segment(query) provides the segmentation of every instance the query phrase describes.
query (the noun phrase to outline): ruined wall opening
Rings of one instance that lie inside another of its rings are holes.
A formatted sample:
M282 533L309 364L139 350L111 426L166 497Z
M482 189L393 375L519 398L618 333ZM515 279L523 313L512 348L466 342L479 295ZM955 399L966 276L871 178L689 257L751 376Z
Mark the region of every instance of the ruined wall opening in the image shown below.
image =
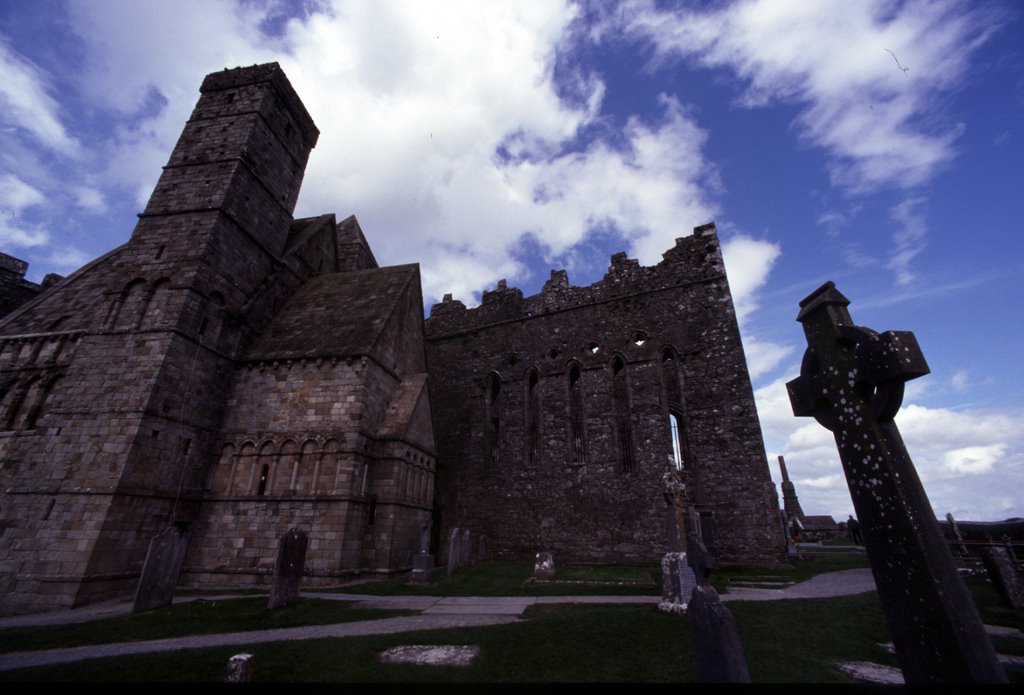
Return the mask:
M617 354L612 362L612 384L613 406L617 441L618 445L619 467L622 473L632 473L635 469L635 463L633 455L632 429L630 411L626 364L625 360Z
M584 428L584 403L583 390L581 382L581 369L579 364L572 363L569 370L568 383L569 395L568 399L569 411L569 443L570 461L576 463L583 463L585 459Z
M539 374L535 368L529 371L527 378L527 391L525 400L526 406L526 435L527 457L529 465L538 465L540 461L540 422L541 418L540 411L541 406L540 401Z
M486 380L485 394L484 453L484 459L486 467L497 467L500 456L500 405L499 401L501 388L501 378L497 372L490 372Z

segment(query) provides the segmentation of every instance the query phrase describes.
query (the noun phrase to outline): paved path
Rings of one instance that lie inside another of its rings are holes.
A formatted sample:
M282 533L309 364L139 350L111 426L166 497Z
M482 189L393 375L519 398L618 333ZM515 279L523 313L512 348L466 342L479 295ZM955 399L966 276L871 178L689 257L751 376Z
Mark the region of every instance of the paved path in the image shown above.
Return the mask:
M401 596L373 596L358 594L303 592L304 597L355 602L355 607L417 610L419 615L327 625L192 636L155 640L0 654L0 671L112 656L232 645L245 646L264 642L374 635L437 629L494 625L518 621L526 608L532 605L564 603L587 604L657 604L661 597L654 596L465 597ZM735 588L721 598L726 601L755 601L822 597L857 594L875 590L870 569L855 569L820 575L806 582L780 590ZM0 627L55 625L85 622L130 614L131 602L117 602L43 614L0 618ZM223 600L229 596L177 596L175 603L205 598Z

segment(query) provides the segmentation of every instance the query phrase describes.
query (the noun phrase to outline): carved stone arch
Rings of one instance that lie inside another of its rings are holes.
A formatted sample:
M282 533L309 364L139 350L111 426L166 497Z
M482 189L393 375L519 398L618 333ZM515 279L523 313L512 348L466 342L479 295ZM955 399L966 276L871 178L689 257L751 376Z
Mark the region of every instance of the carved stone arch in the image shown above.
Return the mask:
M230 492L252 493L256 489L258 469L257 465L256 444L252 439L246 439L240 444L236 462L235 462L229 487Z
M262 496L272 491L272 484L279 447L273 439L264 439L259 447L255 459L256 481L255 494Z
M42 376L37 374L21 381L13 388L13 394L5 414L4 425L4 430L14 430L24 423L24 412L29 406L31 400L37 397L41 384Z
M144 326L152 327L164 323L169 297L170 278L162 277L153 282L145 294L138 312L135 328L138 329Z
M62 375L58 373L50 373L42 377L39 383L38 391L33 397L33 394L26 394L26 398L25 402L28 408L25 416L24 429L31 430L36 428L38 420L45 412L46 404L54 388Z
M127 283L120 293L112 302L105 325L109 328L126 329L134 329L146 292L146 280L140 276Z
M318 479L316 483L316 489L329 490L339 490L341 478L340 443L336 438L330 437L324 440L322 448L321 466Z
M630 347L641 347L648 344L650 341L650 335L645 329L637 328L630 332L629 339L629 343Z
M314 481L320 461L321 447L316 437L307 437L302 443L298 459L297 475L293 487L296 492L311 492L314 488Z
M294 438L289 437L282 442L278 453L276 472L273 482L273 493L280 494L289 491L294 491L299 461L299 446Z
M203 343L218 349L223 328L224 314L224 296L219 292L213 291L203 300L196 331Z
M9 378L0 385L0 423L6 423L9 410L11 404L18 394L18 384L19 380L16 378Z

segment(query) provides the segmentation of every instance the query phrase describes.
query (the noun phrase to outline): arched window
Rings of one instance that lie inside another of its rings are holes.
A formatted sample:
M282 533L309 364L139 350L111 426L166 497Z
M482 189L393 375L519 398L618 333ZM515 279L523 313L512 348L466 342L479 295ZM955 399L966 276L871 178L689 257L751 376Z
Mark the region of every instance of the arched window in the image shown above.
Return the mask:
M299 464L298 446L294 440L288 439L283 442L280 448L273 487L274 492L281 493L294 490Z
M500 458L500 405L499 401L501 388L501 379L497 372L492 372L487 375L485 390L485 402L486 400L484 431L484 455L485 467L497 466Z
M269 464L262 464L260 470L260 474L258 482L257 493L258 496L263 496L266 492L269 475Z
M634 464L632 440L632 434L626 364L623 358L618 355L612 361L613 382L612 386L614 411L619 454L620 470L627 473L634 471Z
M247 441L241 446L229 486L229 491L250 494L255 485L253 479L255 476L255 446L251 441Z
M570 462L583 463L585 454L584 439L584 415L583 410L584 404L583 391L581 381L581 369L579 364L573 363L569 370L568 383L569 395L568 399L569 409L569 442Z
M527 457L529 465L538 465L540 461L540 424L541 420L540 403L539 374L536 369L531 369L527 375L526 396L526 433Z

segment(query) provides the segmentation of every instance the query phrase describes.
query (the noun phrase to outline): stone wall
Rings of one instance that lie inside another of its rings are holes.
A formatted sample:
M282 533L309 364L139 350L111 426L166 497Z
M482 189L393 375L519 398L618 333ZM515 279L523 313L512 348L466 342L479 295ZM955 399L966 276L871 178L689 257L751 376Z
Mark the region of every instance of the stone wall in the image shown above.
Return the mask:
M773 510L773 491L728 285L713 225L678 240L658 265L647 268L621 254L614 255L606 278L588 287L572 287L564 271L555 271L541 293L528 298L503 283L484 294L481 306L471 310L449 297L434 306L426 323L430 387L441 466L437 478L445 530L461 526L486 535L495 556L524 557L546 549L569 561L651 561L667 550L663 475L675 465L668 413L675 413L682 427L682 475L687 487L687 503L702 512L713 535L713 549L720 561L773 562L781 559L784 545Z

